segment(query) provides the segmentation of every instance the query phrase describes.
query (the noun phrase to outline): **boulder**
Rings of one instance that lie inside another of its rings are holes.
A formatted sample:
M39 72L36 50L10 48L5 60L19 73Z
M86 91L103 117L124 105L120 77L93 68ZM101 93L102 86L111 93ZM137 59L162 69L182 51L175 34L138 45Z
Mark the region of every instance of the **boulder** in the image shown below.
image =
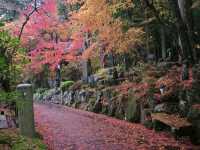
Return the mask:
M160 113L158 112L163 112L171 114L171 113L175 113L179 112L179 104L177 103L164 102L166 103L162 103L155 106L154 111L155 112Z
M155 106L154 111L155 112L165 112L166 111L166 107L165 103L161 103L163 104L159 104Z

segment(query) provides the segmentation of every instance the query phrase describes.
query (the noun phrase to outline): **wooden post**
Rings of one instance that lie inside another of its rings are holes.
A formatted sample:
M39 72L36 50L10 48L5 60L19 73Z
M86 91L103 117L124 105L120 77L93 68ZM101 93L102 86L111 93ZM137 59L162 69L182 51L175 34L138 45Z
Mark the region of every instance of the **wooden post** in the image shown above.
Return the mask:
M18 112L19 126L21 135L29 137L34 137L35 135L34 115L33 108L33 94L32 85L30 84L21 84L17 86L17 90L21 95L21 96L18 102Z

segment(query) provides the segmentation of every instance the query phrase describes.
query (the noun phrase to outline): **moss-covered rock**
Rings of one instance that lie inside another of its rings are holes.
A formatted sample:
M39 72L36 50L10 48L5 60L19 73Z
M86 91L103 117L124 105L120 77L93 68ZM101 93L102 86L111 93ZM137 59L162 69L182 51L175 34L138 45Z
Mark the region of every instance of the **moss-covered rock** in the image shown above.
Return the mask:
M78 107L82 104L81 103L80 101L75 101L71 106L74 108L80 108Z
M179 112L179 108L178 103L176 103L164 102L166 103L162 103L155 106L154 111L154 112L158 113L162 112L170 114Z
M109 110L109 106L107 105L103 105L102 107L102 111L101 112L106 115L108 114Z
M96 101L95 97L93 97L89 99L88 105L87 108L88 106L88 111L93 111L94 109L95 101Z
M128 98L123 95L119 95L115 100L116 100L116 104L115 115L114 116L119 119L125 119L125 111L127 99Z
M126 120L133 122L139 122L140 118L140 107L138 101L137 103L137 99L134 95L133 91L131 91L133 90L129 91L128 99L126 108L125 112Z
M100 102L95 102L94 106L92 111L96 113L98 113L102 111L102 103Z
M74 84L74 81L65 81L61 83L61 87L62 91L66 91L68 88Z
M115 112L115 117L122 120L125 119L125 113L123 109L121 108L123 107L118 106Z
M82 85L83 87L83 82L80 80L76 82L71 86L70 85L69 90L75 90L73 91L81 89Z
M115 115L115 114L117 107L116 100L115 99L111 99L111 104L110 102L109 108L108 115L114 117Z

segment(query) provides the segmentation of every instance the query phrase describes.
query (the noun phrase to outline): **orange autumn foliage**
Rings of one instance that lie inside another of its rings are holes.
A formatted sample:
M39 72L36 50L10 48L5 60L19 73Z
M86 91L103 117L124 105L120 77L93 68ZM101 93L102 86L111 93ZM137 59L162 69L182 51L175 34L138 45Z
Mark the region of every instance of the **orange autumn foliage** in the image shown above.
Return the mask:
M84 4L81 8L78 13L74 13L72 17L77 23L78 21L82 28L87 28L88 31L97 33L97 35L95 38L95 42L99 44L97 45L101 45L103 44L107 46L105 48L107 52L110 51L118 53L120 52L124 52L134 48L136 45L141 43L142 41L143 32L142 28L137 28L133 27L129 28L126 32L122 30L124 25L122 20L115 18L113 18L113 13L117 7L122 6L119 4L123 4L122 7L129 7L133 5L130 0L127 0L122 3L118 1L114 1L110 2L106 0L85 0ZM96 52L99 50L95 47L93 50ZM91 51L91 47L90 50L88 51Z

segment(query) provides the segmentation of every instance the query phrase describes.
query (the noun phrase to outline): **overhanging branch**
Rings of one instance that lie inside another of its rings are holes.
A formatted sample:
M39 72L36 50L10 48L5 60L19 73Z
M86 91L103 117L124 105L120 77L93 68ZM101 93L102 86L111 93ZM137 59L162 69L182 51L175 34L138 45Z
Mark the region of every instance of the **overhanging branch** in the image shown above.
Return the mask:
M19 36L18 37L20 41L21 39L21 37L23 33L23 31L26 25L30 19L31 16L36 12L37 12L37 0L34 0L34 6L31 12L27 15L26 16L26 20L24 21L20 30Z

